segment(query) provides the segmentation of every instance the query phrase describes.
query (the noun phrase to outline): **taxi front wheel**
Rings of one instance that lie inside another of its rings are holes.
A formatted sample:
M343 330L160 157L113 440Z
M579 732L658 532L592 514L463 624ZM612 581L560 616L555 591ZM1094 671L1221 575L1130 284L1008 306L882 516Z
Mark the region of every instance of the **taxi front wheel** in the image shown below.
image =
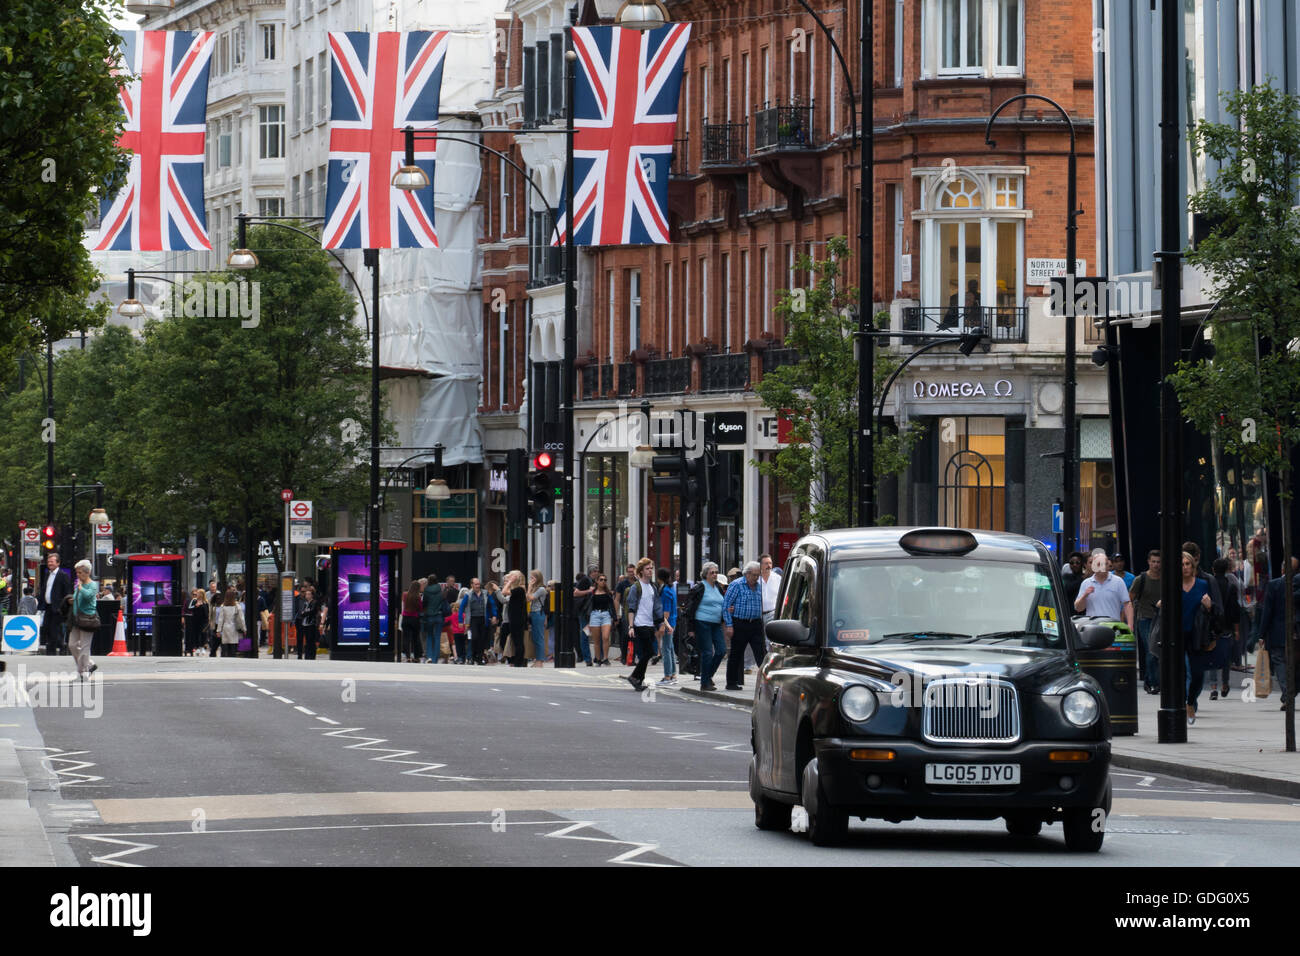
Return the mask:
M802 775L801 802L807 814L807 830L812 843L817 846L835 846L843 843L847 836L848 826L848 812L833 806L828 802L820 782L818 763L815 757L806 764Z
M1112 790L1108 783L1102 805L1095 807L1072 808L1065 811L1063 818L1063 824L1066 846L1070 852L1098 852L1102 846L1112 802Z

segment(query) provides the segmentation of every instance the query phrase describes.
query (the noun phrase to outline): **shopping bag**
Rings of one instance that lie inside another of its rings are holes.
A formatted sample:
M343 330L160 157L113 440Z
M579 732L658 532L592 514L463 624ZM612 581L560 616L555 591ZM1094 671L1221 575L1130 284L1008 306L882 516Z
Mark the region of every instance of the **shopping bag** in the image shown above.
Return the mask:
M1267 650L1260 646L1256 658L1254 669L1254 690L1256 698L1267 698L1272 690L1271 665L1270 658Z

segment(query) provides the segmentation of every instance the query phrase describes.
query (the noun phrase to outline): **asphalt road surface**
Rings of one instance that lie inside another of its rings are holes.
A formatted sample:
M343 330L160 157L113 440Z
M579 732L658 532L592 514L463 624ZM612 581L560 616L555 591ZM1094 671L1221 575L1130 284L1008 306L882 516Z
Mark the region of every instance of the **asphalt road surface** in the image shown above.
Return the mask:
M1033 838L1010 838L1001 822L852 822L846 847L815 849L802 832L763 833L756 830L745 781L749 750L749 711L668 691L638 695L621 679L619 668L569 671L418 665L144 659L101 662L100 717L88 719L86 705L0 709L0 736L13 736L60 864L89 866L640 865L784 865L1237 866L1285 863L1300 807L1290 800L1145 774L1114 770L1115 803L1101 854L1068 854L1058 825ZM67 659L22 657L28 677L67 669Z

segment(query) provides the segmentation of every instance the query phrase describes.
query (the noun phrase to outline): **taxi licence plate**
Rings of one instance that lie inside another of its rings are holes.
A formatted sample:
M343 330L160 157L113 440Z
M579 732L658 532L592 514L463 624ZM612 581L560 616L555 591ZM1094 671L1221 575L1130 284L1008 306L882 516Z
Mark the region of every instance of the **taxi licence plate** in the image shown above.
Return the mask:
M927 763L925 769L925 780L927 784L938 785L1007 786L1020 784L1020 766L1014 763L1004 764L983 763L979 764L951 764Z

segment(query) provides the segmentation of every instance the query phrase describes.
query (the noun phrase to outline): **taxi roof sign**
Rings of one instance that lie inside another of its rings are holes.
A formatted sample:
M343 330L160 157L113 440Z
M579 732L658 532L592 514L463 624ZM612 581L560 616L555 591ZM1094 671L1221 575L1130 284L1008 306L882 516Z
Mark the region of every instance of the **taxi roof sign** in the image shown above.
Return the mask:
M913 530L903 535L899 542L900 548L913 555L964 555L975 549L978 543L974 535L965 530L946 528Z

